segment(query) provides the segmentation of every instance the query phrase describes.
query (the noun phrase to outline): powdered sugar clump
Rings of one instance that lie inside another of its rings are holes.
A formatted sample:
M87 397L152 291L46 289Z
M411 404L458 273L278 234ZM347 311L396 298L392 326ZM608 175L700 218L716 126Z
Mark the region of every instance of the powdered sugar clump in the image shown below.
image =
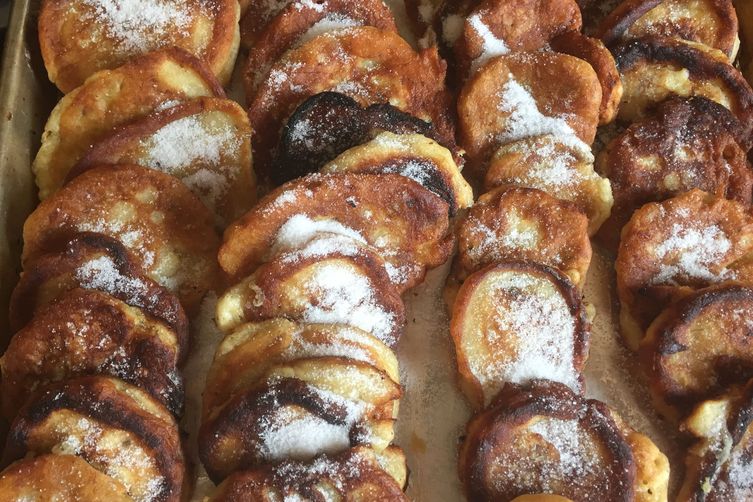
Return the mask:
M732 244L726 234L719 226L714 224L697 226L690 224L674 223L671 228L669 236L654 249L654 256L662 263L657 274L653 280L652 284L672 284L678 277L684 277L712 282L735 278L735 272L724 268L718 272L712 271L724 258L731 248Z
M497 139L500 144L510 143L526 138L548 134L554 135L567 144L575 144L581 147L582 143L563 115L555 117L544 115L539 109L535 99L523 86L514 79L513 75L509 73L508 78L499 95L499 110L509 114L506 120L504 129L497 135Z
M482 53L472 63L471 72L475 72L491 59L497 56L508 54L510 51L504 40L497 38L488 26L484 23L479 14L474 14L467 19L467 23L476 34L482 40Z
M156 49L163 44L162 36L167 33L178 33L185 36L193 18L191 10L184 2L167 0L83 0L84 4L94 10L94 17L89 21L104 30L108 35L116 40L124 51L129 53L140 52Z
M579 372L574 368L574 358L576 325L568 305L556 289L547 281L518 273L510 272L495 278L488 295L498 300L495 304L496 309L489 323L478 327L474 337L482 339L490 352L489 357L469 357L468 362L472 372L481 384L488 402L506 382L525 383L534 379L546 379L562 383L576 391L580 390Z
M318 301L308 306L303 315L304 321L318 323L332 323L350 325L371 333L389 346L393 346L397 341L395 331L397 320L394 313L387 311L379 304L370 280L365 275L356 275L353 268L333 263L326 263L318 267L304 287Z

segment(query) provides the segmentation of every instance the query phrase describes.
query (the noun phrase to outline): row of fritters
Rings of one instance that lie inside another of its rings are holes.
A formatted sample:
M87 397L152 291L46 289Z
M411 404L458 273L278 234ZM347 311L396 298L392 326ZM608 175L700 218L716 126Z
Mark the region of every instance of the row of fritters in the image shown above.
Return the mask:
M246 476L244 468L288 460L303 461L309 477L318 478L317 463L352 447L368 447L392 478L394 500L406 482L406 462L400 449L391 445L401 390L394 348L406 323L401 293L422 281L426 270L446 262L453 248L450 216L471 202L470 190L448 150L423 135L385 132L343 138L358 143L321 167L322 173L295 179L272 191L226 231L218 262L234 283L218 300L216 322L226 334L216 353L205 390L199 446L200 457L212 480L234 485ZM312 111L305 120L315 129L323 116L313 111L334 104L350 106L368 119L371 108L362 109L338 94L327 93L314 96L299 107L295 120ZM388 127L408 117L383 104L375 128ZM361 501L373 499L340 486L330 489ZM303 492L281 480L280 490L303 496ZM307 155L313 166L318 156Z
M635 1L621 3L603 22L599 32L614 53L626 91L619 119L632 123L606 146L598 161L599 171L612 180L615 199L614 212L599 236L611 248L619 247L616 264L621 330L625 343L638 352L658 412L701 441L688 450L687 471L677 500L740 500L749 497L753 486L747 452L750 448L748 410L749 396L740 390L750 378L751 351L747 342L752 318L750 280L746 271L747 239L753 193L748 155L751 145L753 90L733 64L738 46L736 13L731 1L701 2L660 2L656 5ZM661 18L671 10L671 19Z
M603 45L580 34L580 11L573 1L570 10L531 18L537 30L530 29L531 2L486 1L475 11L473 5L445 2L465 29L455 43L456 65L469 74L458 101L460 142L487 191L457 224L458 252L445 288L461 388L476 411L460 449L459 472L468 500L512 500L523 494L547 493L577 499L666 501L669 473L668 460L647 437L634 431L604 403L584 399L583 371L589 352L591 322L582 294L592 254L589 237L609 215L612 197L609 182L595 175L590 147L599 123L613 120L622 90L613 59ZM589 62L542 48L553 38L593 49Z
M86 170L40 204L24 223L23 271L11 297L10 318L14 334L2 359L3 414L11 423L2 464L9 465L0 476L0 497L10 500L39 497L94 500L111 495L117 500L176 501L188 498L192 484L184 455L178 423L184 404L183 379L179 369L190 347L187 313L194 313L207 290L216 289L219 275L215 259L219 244L214 215L190 189L178 179L157 170L131 165L104 165Z

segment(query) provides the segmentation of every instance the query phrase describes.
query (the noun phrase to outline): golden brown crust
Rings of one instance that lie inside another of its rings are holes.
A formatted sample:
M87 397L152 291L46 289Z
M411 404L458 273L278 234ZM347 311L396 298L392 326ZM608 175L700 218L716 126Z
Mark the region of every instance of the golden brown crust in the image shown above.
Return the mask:
M570 31L555 37L549 42L553 50L574 56L587 61L595 70L602 88L602 99L599 114L599 125L605 125L612 122L616 118L623 91L623 85L612 54L599 39L586 36L577 31Z
M256 179L252 168L251 129L246 112L232 100L219 98L197 98L151 114L144 118L115 128L108 134L92 145L68 174L66 182L85 171L102 165L135 164L165 172L180 179L226 224L238 218L254 204L256 189Z
M703 44L721 51L727 55L730 61L734 61L739 45L737 16L731 0L703 0L692 2L680 0L625 0L604 19L598 29L598 36L608 45L613 45L620 41L643 37L648 35L682 39Z
M378 134L371 141L347 150L325 165L319 171L323 173L363 173L368 174L397 173L414 180L446 201L449 205L449 213L451 217L455 216L458 210L470 207L473 203L473 190L463 177L459 166L455 162L450 151L431 139L419 134L394 134L386 131Z
M656 105L672 95L706 97L727 107L738 119L743 129L744 147L750 148L753 125L753 91L740 72L728 62L720 52L707 49L700 45L677 40L654 37L644 37L617 45L612 51L623 81L624 91L618 118L624 121L635 121L648 115Z
M567 278L552 268L533 262L505 261L485 268L471 275L461 286L453 306L450 332L454 342L461 388L476 409L485 407L506 383L525 384L535 379L544 378L563 383L577 392L582 391L583 381L582 371L588 356L590 340L590 324L579 292Z
M474 2L474 7L465 18L462 34L453 46L458 72L464 76L468 76L483 65L490 57L498 54L489 54L486 47L489 41L489 34L483 32L487 30L497 39L502 41L507 49L512 52L535 52L547 46L550 40L560 34L570 31L580 32L582 24L580 10L575 0L524 0L510 1L485 0Z
M78 232L95 231L120 240L130 252L145 274L177 295L188 312L195 311L207 291L215 286L217 275L215 258L218 242L213 226L213 215L188 188L172 176L146 168L125 165L100 167L83 173L51 197L42 202L24 224L24 247L22 259L25 269L36 258L47 252L53 251L56 244Z
M41 147L32 165L40 192L40 198L44 199L61 186L69 171L92 144L109 133L114 127L148 115L166 102L177 102L201 96L211 96L224 97L224 92L220 84L202 61L177 48L149 53L135 59L114 70L104 70L94 75L84 84L64 97L53 110L45 126Z
M12 464L0 473L0 499L10 501L32 500L36 502L56 502L60 501L93 502L104 500L111 502L134 502L121 483L90 466L86 461L71 455L46 454L37 457L21 460Z
M406 272L400 290L416 285L423 276L426 267L435 267L447 260L452 248L453 238L448 219L448 205L438 197L411 180L396 174L339 174L335 175L312 175L283 185L266 196L248 213L225 231L224 241L219 253L219 264L229 276L237 280L248 274L265 261L265 255L276 240L281 227L297 215L303 215L314 221L334 221L361 234L361 238L379 251L387 262ZM378 185L382 190L373 190Z
M203 415L205 419L227 399L227 395L260 379L272 366L297 359L317 356L324 357L346 357L370 364L384 372L395 382L399 382L398 364L394 352L372 335L359 329L339 324L301 324L279 318L266 321L245 324L226 336L218 347L208 373L202 401Z
M146 317L139 309L131 307L105 293L93 290L74 289L64 294L53 302L38 309L34 317L26 327L14 335L0 362L2 370L2 395L4 415L10 420L33 393L49 383L85 375L107 375L120 378L147 391L174 414L179 415L183 407L183 380L177 369L178 355L178 340L174 332L158 321Z
M355 447L338 455L328 456L324 455L309 463L286 461L274 466L264 466L256 469L235 473L224 481L210 500L214 502L241 502L251 500L259 502L271 502L287 497L315 498L323 490L349 502L363 502L382 501L405 502L409 500L404 494L400 486L393 477L383 470L376 455L366 447Z
M322 0L315 2L297 0L291 2L266 24L262 28L249 52L244 69L244 82L247 100L250 102L261 78L265 76L274 63L287 51L313 35L342 28L357 26L372 26L381 30L398 32L391 9L381 0ZM318 26L310 35L308 30Z
M615 250L619 242L620 232L635 211L645 203L659 201L695 188L750 206L753 196L753 174L747 160L745 151L740 145L742 131L737 120L727 109L711 100L701 97L680 98L673 97L659 105L656 115L634 124L610 142L599 157L597 167L601 174L610 178L615 201L610 218L602 227L599 234L600 240Z
M508 186L495 189L482 195L458 224L458 249L453 270L454 278L461 282L469 275L493 263L512 260L523 260L534 261L558 269L582 289L590 262L592 252L587 230L587 217L571 203L558 200L539 190Z
M667 417L674 420L685 417L695 404L733 385L741 385L753 376L753 354L749 341L753 333L753 326L747 321L753 317L753 289L739 285L721 285L704 289L687 296L663 311L649 327L640 348L640 356L645 370L649 376L650 385L658 410Z
M41 51L50 79L64 93L72 91L97 71L115 68L140 55L167 47L178 47L206 61L214 74L227 84L236 57L239 40L238 20L239 8L234 0L189 1L183 0L168 0L155 5L144 5L142 13L136 8L96 4L82 0L44 0L39 15L38 31Z
M103 291L163 322L171 328L178 337L181 360L185 357L188 343L188 320L178 298L165 288L143 274L128 251L120 242L105 235L85 232L76 234L69 240L65 241L48 253L35 258L22 273L10 299L10 326L13 333L24 327L33 317L37 309L55 299L70 289L79 288Z
M365 248L351 254L337 250L301 257L295 252L282 254L262 265L250 276L228 290L219 300L217 306L216 322L219 328L227 332L246 322L252 322L281 317L300 322L330 322L355 326L372 334L390 347L394 347L401 336L405 322L404 304L385 269L384 262L379 255Z
M467 435L460 452L459 470L469 501L506 501L527 493L553 492L575 500L586 500L598 497L612 501L633 501L636 493L636 462L633 452L606 405L597 401L586 400L574 394L564 385L541 380L527 388L511 385L505 387L490 408L473 418L468 426Z
M180 501L186 474L184 461L177 426L168 411L142 391L114 379L99 377L84 377L51 385L23 408L11 426L4 453L4 461L8 462L22 458L29 453L37 454L57 452L79 456L97 469L110 475L122 483L134 500Z
M423 120L431 121L443 137L452 137L454 132L450 115L449 96L444 86L445 64L439 58L435 48L416 53L397 33L364 26L321 35L288 52L274 64L268 75L264 77L249 107L249 116L256 131L254 142L257 169L264 173L270 169L270 152L278 140L283 123L304 99L324 91L336 91L344 93L364 105L379 103L388 103ZM335 55L322 62L321 54Z
M698 190L693 190L662 202L646 204L634 213L630 221L624 228L616 262L617 290L621 306L621 330L626 342L631 348L636 349L644 331L665 307L679 297L709 285L732 280L747 283L753 279L751 260L753 249L753 217L745 206Z
M562 134L571 133L590 146L595 137L601 100L601 88L596 73L587 62L569 55L547 52L513 54L493 59L471 77L462 89L458 101L459 135L461 146L466 149L471 166L476 173L480 170L499 146L527 137L553 133ZM542 114L550 119L540 120Z
M488 189L502 185L518 185L541 190L558 199L574 203L588 218L588 235L594 234L609 216L613 202L610 181L598 175L594 169L594 160L590 147L575 138L553 134L546 134L529 137L500 146L491 158L484 177L484 186Z
M224 405L216 409L203 421L199 433L199 455L211 479L217 483L234 471L285 459L308 460L322 453L335 453L360 444L370 445L380 451L388 446L394 435L392 423L396 400L401 397L400 387L384 373L369 364L341 357L320 357L296 360L273 366L261 379L228 395Z

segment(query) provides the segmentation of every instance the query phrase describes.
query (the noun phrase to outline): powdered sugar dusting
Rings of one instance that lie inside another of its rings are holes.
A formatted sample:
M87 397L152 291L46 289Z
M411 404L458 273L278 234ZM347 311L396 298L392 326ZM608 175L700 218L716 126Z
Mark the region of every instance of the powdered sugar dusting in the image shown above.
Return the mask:
M586 454L586 450L581 440L581 426L577 419L563 420L547 417L540 420L530 426L529 431L539 435L545 441L555 447L559 457L559 469L554 469L553 473L542 472L544 483L548 483L547 475L555 474L560 479L567 479L571 477L581 477L594 469Z
M84 4L94 10L94 17L88 21L102 28L107 34L118 42L122 50L129 53L142 52L159 48L163 43L162 36L166 33L177 33L186 36L193 17L190 8L183 2L172 0L83 0Z
M468 18L467 22L470 27L481 40L483 45L482 53L472 63L471 71L475 72L494 57L507 54L510 51L504 40L497 38L488 26L482 20L480 14L476 13Z
M236 174L223 159L237 157L242 140L231 127L223 126L211 127L195 114L169 123L141 142L146 151L145 162L147 166L181 178L184 183L211 207L215 206L226 193L230 183ZM184 174L197 164L205 166L189 174Z
M362 275L355 275L353 269L336 263L325 263L319 267L305 285L305 289L317 300L316 304L311 304L304 313L303 317L306 322L343 324L357 327L374 335L390 347L396 343L395 329L397 320L394 313L386 311L378 302L372 285L368 278Z
M503 130L496 136L500 144L506 144L526 138L548 134L553 134L567 144L582 145L575 132L568 123L565 116L546 116L539 109L535 99L523 86L514 79L513 75L509 73L507 82L503 86L499 96L499 110L509 114Z
M361 25L361 23L347 16L335 14L330 14L314 24L298 39L297 44L301 45L322 34L353 27L357 27Z
M124 295L127 299L126 303L137 306L141 305L141 300L148 291L147 285L139 279L122 275L111 258L107 256L102 256L85 262L75 270L74 274L76 279L83 288L99 290L112 295Z
M344 225L333 219L320 219L314 220L304 214L296 214L289 218L279 229L270 251L270 257L285 251L299 250L312 240L312 239L320 234L331 234L343 236L362 244L366 244L366 241L360 232Z
M488 294L495 299L496 310L491 323L476 327L474 339L484 339L493 358L469 357L468 363L473 374L481 383L487 403L506 382L525 383L533 379L545 379L563 383L577 392L580 388L579 373L574 366L575 335L576 325L568 305L556 289L547 281L518 273L510 272L496 277ZM501 357L506 352L513 352L510 357ZM507 347L503 351L496 348Z
M717 225L695 225L691 222L684 222L672 224L669 236L654 249L654 256L662 263L658 272L652 282L654 284L674 284L677 278L683 277L713 282L718 282L722 280L734 279L736 274L732 271L725 268L718 272L712 271L724 258L733 245L723 230Z
M307 460L322 453L334 453L347 449L351 443L351 429L362 420L371 407L365 403L346 399L331 392L309 386L309 391L324 402L344 410L346 416L338 423L332 423L295 407L275 407L276 411L261 424L260 438L263 455L269 461L288 459L299 460Z

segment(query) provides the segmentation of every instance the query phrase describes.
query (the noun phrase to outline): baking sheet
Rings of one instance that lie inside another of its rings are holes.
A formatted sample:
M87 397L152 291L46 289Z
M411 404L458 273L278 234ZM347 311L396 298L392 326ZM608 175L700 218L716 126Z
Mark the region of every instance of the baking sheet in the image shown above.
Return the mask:
M407 326L398 348L404 394L397 426L397 442L406 452L410 469L408 493L413 500L438 502L463 500L456 472L456 454L470 411L455 384L455 370L448 318L441 292L449 268L447 264L429 273L426 282L405 295ZM40 0L15 0L3 59L0 88L0 233L0 318L3 350L8 340L7 309L9 295L17 279L21 244L21 228L24 220L36 204L35 189L30 164L39 146L41 131L48 115L60 95L47 80L36 40L36 12ZM618 343L612 258L596 248L586 287L586 300L596 308L590 358L586 367L587 396L604 400L613 407L635 428L651 437L671 459L674 486L681 473L682 453L672 427L658 419L651 406L633 356ZM197 480L192 500L201 501L213 488L196 459L196 434L205 375L221 335L213 325L215 296L211 294L205 301L197 318L192 321L193 343L191 355L184 369L187 391L186 414L181 424L187 433L186 450L195 463ZM388 1L396 12L402 34L409 33L401 1ZM238 100L242 99L237 80L229 95Z

